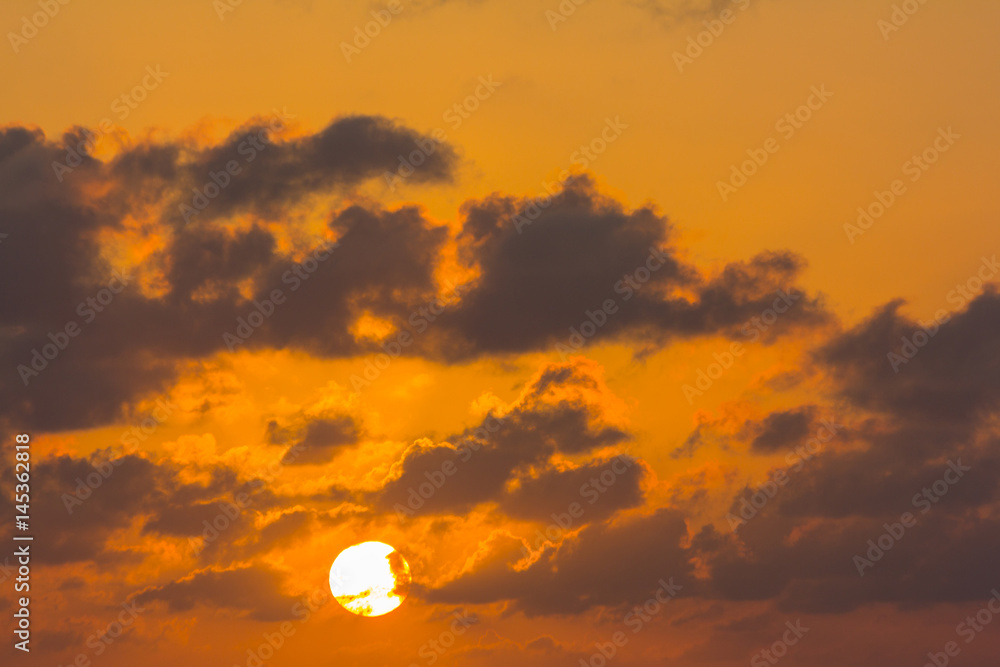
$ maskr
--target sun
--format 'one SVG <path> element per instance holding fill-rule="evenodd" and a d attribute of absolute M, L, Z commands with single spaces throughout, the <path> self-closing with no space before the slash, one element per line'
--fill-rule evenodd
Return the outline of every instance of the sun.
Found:
<path fill-rule="evenodd" d="M 382 542 L 370 541 L 351 546 L 341 552 L 334 561 L 330 571 L 330 586 L 335 599 L 348 611 L 363 616 L 379 616 L 398 608 L 408 594 L 411 578 L 409 566 L 401 554 L 391 546 Z"/>

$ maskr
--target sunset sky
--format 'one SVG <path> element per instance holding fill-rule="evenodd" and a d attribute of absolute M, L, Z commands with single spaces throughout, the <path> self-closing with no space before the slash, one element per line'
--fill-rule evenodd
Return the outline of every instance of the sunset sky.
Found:
<path fill-rule="evenodd" d="M 0 120 L 0 571 L 3 665 L 195 667 L 324 666 L 680 666 L 776 665 L 888 667 L 995 667 L 1000 637 L 1000 539 L 1000 232 L 996 182 L 1000 169 L 1000 4 L 983 0 L 368 0 L 325 3 L 315 0 L 8 0 L 1 5 Z M 353 615 L 331 599 L 331 563 L 347 547 L 372 540 L 396 547 L 413 577 L 403 604 L 378 618 Z M 31 653 L 15 650 L 15 441 L 16 434 L 31 435 Z"/>

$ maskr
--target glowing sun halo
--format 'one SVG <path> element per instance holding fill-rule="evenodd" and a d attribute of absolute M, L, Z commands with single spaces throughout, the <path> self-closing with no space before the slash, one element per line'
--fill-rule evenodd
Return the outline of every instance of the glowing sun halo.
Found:
<path fill-rule="evenodd" d="M 337 556 L 330 570 L 330 587 L 335 598 L 347 611 L 364 616 L 380 616 L 398 608 L 407 595 L 411 581 L 409 567 L 402 555 L 391 546 L 380 542 L 370 541 L 348 547 Z"/>

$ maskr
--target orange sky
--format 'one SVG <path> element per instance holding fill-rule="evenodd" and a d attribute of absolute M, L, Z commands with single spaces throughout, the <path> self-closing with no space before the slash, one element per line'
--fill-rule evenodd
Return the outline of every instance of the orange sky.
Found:
<path fill-rule="evenodd" d="M 14 433 L 33 436 L 32 654 L 2 648 L 16 665 L 255 665 L 257 649 L 279 633 L 273 665 L 597 665 L 623 631 L 608 665 L 758 665 L 777 643 L 799 665 L 917 665 L 956 640 L 965 667 L 992 665 L 997 629 L 988 625 L 967 643 L 956 625 L 985 606 L 1000 581 L 989 572 L 1000 551 L 997 442 L 998 207 L 990 185 L 997 172 L 1000 6 L 986 2 L 794 2 L 787 0 L 633 0 L 575 3 L 474 0 L 322 3 L 309 0 L 180 0 L 172 3 L 68 2 L 32 30 L 39 3 L 16 0 L 0 9 L 8 44 L 0 66 L 0 314 L 2 479 L 12 481 Z M 344 547 L 370 539 L 392 544 L 407 558 L 415 581 L 407 601 L 383 618 L 357 618 L 327 599 L 329 566 Z M 584 495 L 580 485 L 624 453 L 635 464 L 544 547 L 535 537 Z M 413 517 L 401 519 L 397 504 L 465 443 L 480 447 Z M 855 559 L 907 510 L 917 515 L 912 532 L 860 577 Z M 252 501 L 217 538 L 205 540 L 201 525 L 249 487 Z M 635 614 L 664 580 L 682 585 L 679 594 L 647 617 Z M 770 479 L 777 492 L 736 531 L 733 517 Z M 99 635 L 130 601 L 144 608 L 117 639 Z M 924 515 L 912 497 L 942 478 L 949 494 Z M 66 160 L 83 127 L 101 136 L 78 166 Z M 72 337 L 42 368 L 31 360 L 60 330 Z M 78 483 L 110 460 L 115 471 L 82 499 Z M 16 600 L 5 570 L 0 610 L 10 619 Z M 959 457 L 973 469 L 953 483 L 943 472 Z M 15 511 L 4 504 L 2 539 L 9 545 Z M 377 16 L 385 23 L 366 43 L 355 38 Z M 324 603 L 303 619 L 301 600 L 315 593 Z M 793 643 L 782 638 L 797 620 L 811 629 Z M 859 208 L 886 211 L 858 231 Z M 123 290 L 106 292 L 115 270 L 125 277 Z M 483 437 L 475 431 L 497 417 L 500 431 Z M 420 161 L 408 175 L 398 165 L 416 151 Z"/>

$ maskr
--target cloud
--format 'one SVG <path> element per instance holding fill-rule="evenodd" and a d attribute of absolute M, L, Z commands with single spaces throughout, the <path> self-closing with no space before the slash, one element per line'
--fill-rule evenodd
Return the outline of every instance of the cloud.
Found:
<path fill-rule="evenodd" d="M 244 567 L 230 570 L 203 570 L 184 578 L 159 586 L 149 588 L 136 595 L 135 599 L 140 605 L 156 602 L 164 602 L 169 612 L 189 612 L 200 606 L 218 609 L 235 610 L 239 615 L 253 620 L 271 622 L 290 620 L 293 616 L 292 611 L 297 598 L 285 596 L 282 592 L 283 576 L 276 570 L 264 567 Z"/>
<path fill-rule="evenodd" d="M 641 593 L 637 582 L 652 575 L 649 565 L 633 554 L 660 553 L 675 576 L 688 575 L 697 564 L 701 575 L 685 592 L 693 597 L 733 602 L 768 601 L 781 613 L 847 613 L 870 604 L 889 603 L 905 608 L 980 600 L 991 563 L 1000 558 L 995 515 L 1000 505 L 1000 436 L 996 432 L 997 385 L 986 380 L 996 364 L 996 347 L 988 342 L 1000 301 L 990 286 L 962 311 L 953 314 L 899 372 L 899 379 L 885 359 L 892 345 L 911 338 L 918 327 L 898 315 L 896 303 L 878 310 L 870 319 L 821 343 L 813 357 L 831 380 L 827 387 L 839 412 L 829 421 L 831 406 L 809 403 L 775 411 L 758 420 L 719 422 L 723 440 L 752 455 L 788 454 L 819 433 L 820 423 L 839 427 L 810 457 L 788 459 L 728 501 L 728 511 L 737 515 L 750 506 L 754 511 L 735 532 L 721 532 L 710 523 L 696 528 L 690 515 L 665 507 L 646 517 L 614 513 L 567 535 L 557 547 L 545 547 L 534 561 L 526 561 L 524 539 L 500 531 L 482 544 L 460 575 L 422 593 L 430 601 L 452 604 L 485 604 L 505 601 L 525 615 L 577 613 L 593 606 L 616 607 L 633 602 Z M 507 503 L 499 506 L 512 517 L 542 519 L 550 496 L 573 495 L 572 478 L 597 463 L 591 460 L 577 469 L 541 469 L 506 490 Z M 896 525 L 894 543 L 859 576 L 856 556 L 868 558 L 871 547 L 888 528 Z M 708 434 L 706 421 L 693 432 L 686 447 L 693 451 Z M 540 374 L 556 386 L 565 369 L 549 369 Z M 916 523 L 898 536 L 901 515 L 910 512 Z M 755 493 L 768 498 L 760 507 L 742 502 Z M 592 582 L 596 580 L 613 582 L 617 596 Z M 764 480 L 777 480 L 770 491 L 764 494 Z M 654 532 L 663 543 L 650 544 Z"/>
<path fill-rule="evenodd" d="M 273 219 L 311 194 L 329 192 L 396 170 L 399 155 L 406 155 L 418 148 L 418 140 L 428 141 L 427 137 L 384 118 L 369 116 L 350 116 L 339 118 L 315 134 L 283 138 L 284 122 L 278 116 L 256 120 L 234 132 L 222 142 L 193 154 L 188 161 L 179 166 L 183 196 L 168 211 L 178 207 L 183 202 L 192 202 L 189 187 L 206 187 L 213 182 L 213 175 L 226 174 L 228 165 L 235 161 L 241 169 L 208 205 L 205 216 L 198 214 L 199 218 L 225 216 L 240 212 L 247 212 Z M 449 182 L 457 163 L 456 152 L 447 143 L 441 143 L 412 176 L 415 183 Z"/>
<path fill-rule="evenodd" d="M 258 531 L 253 520 L 259 515 L 287 501 L 276 497 L 262 480 L 241 480 L 234 470 L 221 465 L 207 466 L 201 471 L 206 475 L 205 481 L 186 483 L 180 478 L 178 469 L 168 462 L 158 463 L 132 453 L 112 459 L 96 451 L 90 460 L 63 455 L 32 460 L 32 519 L 52 532 L 32 550 L 33 556 L 40 564 L 55 565 L 89 562 L 105 567 L 125 560 L 138 561 L 145 557 L 142 550 L 114 546 L 116 538 L 127 531 L 138 530 L 144 537 L 181 538 L 184 555 L 197 556 L 204 562 L 223 562 L 236 556 L 240 548 L 244 554 L 270 546 L 263 542 L 275 529 Z M 12 505 L 1 505 L 0 512 L 5 528 L 1 535 L 9 535 L 14 522 Z M 192 548 L 195 541 L 200 545 L 209 525 L 219 526 L 224 518 L 225 527 L 215 532 L 203 550 Z M 241 507 L 238 499 L 246 497 Z"/>
<path fill-rule="evenodd" d="M 774 412 L 768 415 L 763 421 L 756 424 L 748 424 L 747 428 L 752 435 L 751 447 L 755 452 L 770 453 L 791 449 L 810 434 L 813 428 L 815 406 L 801 406 L 790 410 Z"/>
<path fill-rule="evenodd" d="M 605 518 L 620 510 L 639 506 L 644 500 L 641 484 L 647 472 L 643 465 L 628 456 L 623 455 L 612 459 L 594 460 L 575 468 L 549 468 L 540 470 L 535 476 L 518 478 L 516 487 L 506 492 L 500 503 L 501 510 L 512 518 L 553 522 L 555 514 L 561 516 L 564 521 L 574 503 L 581 508 L 579 516 L 573 515 L 568 523 L 574 528 L 586 523 Z"/>
<path fill-rule="evenodd" d="M 36 460 L 32 468 L 31 520 L 51 531 L 46 540 L 38 542 L 31 552 L 38 563 L 60 564 L 84 561 L 100 561 L 107 564 L 122 556 L 107 551 L 104 544 L 115 531 L 128 527 L 136 516 L 152 509 L 163 496 L 164 472 L 145 459 L 129 455 L 110 463 L 102 464 L 67 456 Z M 13 505 L 0 505 L 5 527 L 14 525 Z"/>
<path fill-rule="evenodd" d="M 750 0 L 628 0 L 633 4 L 651 13 L 653 17 L 668 27 L 673 27 L 688 22 L 717 18 L 722 11 L 729 9 L 734 12 L 741 11 L 747 8 Z"/>
<path fill-rule="evenodd" d="M 970 601 L 982 596 L 982 582 L 989 577 L 985 566 L 1000 555 L 994 516 L 1000 504 L 1000 460 L 995 420 L 998 398 L 996 384 L 988 380 L 1000 360 L 987 332 L 1000 320 L 1000 301 L 993 287 L 989 287 L 963 310 L 952 314 L 896 374 L 886 358 L 921 329 L 898 313 L 898 301 L 880 308 L 868 319 L 821 345 L 814 357 L 832 377 L 831 392 L 841 399 L 838 422 L 850 415 L 857 417 L 808 460 L 794 460 L 779 468 L 788 478 L 735 534 L 723 535 L 705 526 L 692 543 L 707 560 L 712 595 L 727 599 L 773 599 L 781 610 L 845 613 L 868 603 L 889 602 L 904 606 Z M 751 441 L 753 451 L 766 454 L 784 450 L 799 442 L 817 407 L 811 404 L 775 413 L 743 430 L 741 437 Z M 870 545 L 909 511 L 916 521 L 861 577 L 854 556 L 867 557 Z M 732 500 L 728 511 L 738 515 L 746 497 L 763 487 L 744 490 Z M 958 476 L 958 465 L 969 468 Z"/>
<path fill-rule="evenodd" d="M 1000 324 L 1000 296 L 995 285 L 988 285 L 983 293 L 970 302 L 965 310 L 951 314 L 944 324 L 932 326 L 936 333 L 930 337 L 918 324 L 899 315 L 900 301 L 890 302 L 865 321 L 832 340 L 819 351 L 818 358 L 830 366 L 840 383 L 842 395 L 854 404 L 923 422 L 941 422 L 955 425 L 974 422 L 983 412 L 994 408 L 1000 395 L 1000 384 L 994 381 L 1000 368 L 1000 359 L 992 333 Z M 890 352 L 903 358 L 894 371 Z M 928 339 L 920 349 L 911 341 Z M 912 357 L 903 356 L 904 348 Z"/>
<path fill-rule="evenodd" d="M 671 247 L 674 232 L 666 219 L 648 207 L 632 210 L 598 192 L 588 176 L 577 177 L 519 234 L 513 218 L 530 210 L 532 202 L 499 195 L 464 204 L 462 230 L 455 238 L 412 205 L 389 211 L 370 203 L 333 210 L 322 229 L 307 226 L 300 215 L 329 195 L 381 173 L 420 135 L 380 117 L 342 117 L 315 134 L 275 133 L 250 161 L 240 148 L 267 123 L 257 118 L 216 144 L 150 140 L 124 149 L 107 163 L 90 157 L 58 181 L 51 164 L 66 162 L 67 147 L 84 135 L 82 128 L 67 134 L 60 143 L 48 141 L 40 131 L 13 125 L 0 131 L 0 217 L 9 236 L 0 250 L 11 260 L 0 263 L 0 315 L 6 323 L 0 357 L 0 412 L 17 415 L 27 427 L 60 430 L 112 422 L 121 417 L 121 407 L 170 385 L 181 362 L 232 350 L 295 349 L 320 357 L 351 357 L 378 350 L 376 342 L 357 338 L 352 327 L 364 315 L 406 329 L 413 314 L 439 293 L 437 273 L 453 249 L 476 278 L 405 354 L 448 362 L 497 353 L 529 352 L 573 341 L 570 333 L 600 323 L 598 336 L 647 350 L 679 337 L 735 333 L 736 326 L 769 306 L 778 288 L 789 288 L 803 263 L 791 254 L 768 252 L 708 274 L 682 261 Z M 248 161 L 189 224 L 179 224 L 170 210 L 233 159 L 233 154 Z M 804 297 L 772 330 L 776 336 L 829 318 L 820 301 Z M 436 183 L 451 178 L 454 154 L 444 145 L 422 176 Z M 601 311 L 613 299 L 614 315 Z M 115 265 L 108 258 L 131 257 Z"/>
<path fill-rule="evenodd" d="M 548 461 L 555 453 L 580 454 L 620 444 L 631 438 L 627 432 L 607 422 L 603 402 L 611 398 L 594 362 L 576 361 L 547 365 L 533 378 L 518 401 L 509 411 L 484 418 L 480 425 L 450 436 L 440 445 L 424 440 L 413 443 L 394 466 L 392 475 L 370 500 L 384 511 L 397 511 L 402 507 L 428 514 L 466 511 L 477 504 L 491 502 L 510 502 L 515 509 L 521 502 L 521 494 L 505 494 L 504 487 L 520 470 L 535 467 L 542 471 L 542 478 L 527 481 L 526 493 L 541 491 L 536 485 L 563 479 L 558 471 L 548 471 Z M 627 475 L 615 498 L 631 483 L 637 483 L 637 472 Z"/>
<path fill-rule="evenodd" d="M 556 549 L 546 549 L 539 559 L 525 569 L 517 570 L 512 567 L 521 560 L 523 543 L 519 539 L 497 535 L 486 546 L 486 556 L 468 572 L 423 593 L 429 602 L 454 604 L 480 604 L 508 600 L 514 609 L 530 616 L 546 614 L 576 614 L 596 606 L 620 607 L 646 602 L 660 585 L 660 579 L 672 579 L 685 587 L 685 594 L 695 586 L 690 579 L 692 567 L 682 542 L 687 533 L 685 520 L 677 511 L 663 508 L 648 516 L 631 518 L 620 522 L 591 524 Z"/>
<path fill-rule="evenodd" d="M 408 314 L 434 292 L 433 272 L 437 251 L 444 239 L 444 228 L 431 228 L 415 209 L 370 212 L 354 206 L 333 216 L 329 227 L 339 235 L 339 245 L 304 270 L 291 256 L 275 254 L 272 234 L 255 225 L 243 232 L 187 227 L 167 246 L 162 262 L 168 269 L 167 293 L 154 299 L 141 293 L 135 277 L 108 302 L 92 313 L 85 302 L 105 292 L 111 269 L 102 277 L 65 276 L 74 295 L 63 309 L 49 305 L 46 312 L 12 319 L 4 345 L 0 348 L 0 365 L 10 369 L 0 376 L 0 394 L 7 412 L 17 412 L 24 425 L 52 430 L 111 422 L 120 416 L 120 406 L 140 396 L 162 389 L 176 375 L 175 361 L 205 356 L 229 349 L 292 347 L 325 356 L 350 356 L 364 351 L 348 329 L 364 309 L 381 314 Z M 258 329 L 247 326 L 247 317 L 262 310 L 271 314 Z M 54 337 L 63 339 L 63 347 L 49 361 L 41 357 L 42 348 L 55 349 Z M 249 298 L 241 294 L 241 286 L 248 280 L 259 286 Z M 63 331 L 69 321 L 78 328 L 72 340 Z M 282 291 L 281 304 L 271 302 L 275 290 Z"/>
<path fill-rule="evenodd" d="M 591 327 L 590 335 L 602 340 L 619 340 L 638 346 L 662 346 L 673 338 L 718 334 L 733 335 L 745 321 L 769 308 L 778 289 L 790 289 L 804 262 L 786 251 L 761 253 L 748 261 L 728 264 L 716 275 L 708 275 L 682 260 L 672 247 L 674 231 L 668 220 L 649 207 L 629 211 L 620 203 L 598 193 L 589 177 L 581 176 L 571 181 L 542 208 L 537 202 L 498 195 L 464 205 L 465 219 L 458 241 L 462 258 L 480 271 L 480 277 L 458 306 L 444 311 L 434 329 L 454 343 L 447 348 L 453 358 L 488 353 L 512 353 L 572 344 L 572 336 Z M 819 299 L 805 297 L 784 315 L 774 331 L 786 333 L 796 325 L 815 325 L 830 319 Z"/>
<path fill-rule="evenodd" d="M 345 448 L 358 444 L 361 434 L 360 429 L 352 417 L 342 415 L 336 417 L 316 419 L 308 422 L 301 437 L 289 447 L 282 460 L 282 464 L 299 465 L 325 463 L 331 460 Z"/>

